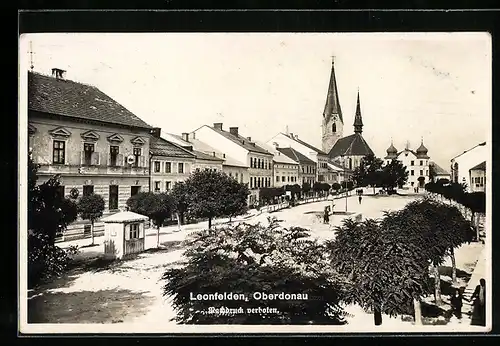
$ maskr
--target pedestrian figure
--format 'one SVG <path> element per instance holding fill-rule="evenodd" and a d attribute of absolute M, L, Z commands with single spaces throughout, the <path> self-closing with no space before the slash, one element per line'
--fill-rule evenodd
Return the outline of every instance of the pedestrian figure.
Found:
<path fill-rule="evenodd" d="M 360 194 L 358 198 L 359 202 L 360 205 L 362 201 L 362 195 Z"/>
<path fill-rule="evenodd" d="M 473 306 L 473 316 L 471 324 L 475 325 L 479 325 L 486 326 L 485 319 L 485 298 L 486 293 L 485 284 L 485 278 L 480 278 L 480 284 L 476 286 L 476 288 L 471 298 L 474 299 Z"/>
<path fill-rule="evenodd" d="M 454 315 L 458 318 L 456 319 L 461 319 L 462 317 L 462 311 L 461 313 L 463 303 L 462 300 L 462 295 L 459 289 L 457 288 L 453 294 L 451 298 L 451 306 L 452 304 Z"/>
<path fill-rule="evenodd" d="M 328 207 L 325 207 L 324 214 L 324 222 L 325 224 L 329 224 L 329 212 Z"/>

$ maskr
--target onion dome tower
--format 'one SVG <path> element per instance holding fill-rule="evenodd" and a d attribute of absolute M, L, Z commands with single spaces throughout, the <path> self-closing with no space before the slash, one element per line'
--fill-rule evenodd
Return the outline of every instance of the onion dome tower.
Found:
<path fill-rule="evenodd" d="M 397 158 L 397 154 L 398 152 L 397 150 L 394 146 L 392 141 L 391 139 L 391 143 L 390 147 L 386 150 L 387 154 L 386 159 L 393 159 Z"/>
<path fill-rule="evenodd" d="M 416 151 L 418 159 L 419 158 L 429 158 L 428 154 L 427 156 L 428 150 L 424 145 L 423 142 L 423 138 L 422 137 L 420 146 Z"/>

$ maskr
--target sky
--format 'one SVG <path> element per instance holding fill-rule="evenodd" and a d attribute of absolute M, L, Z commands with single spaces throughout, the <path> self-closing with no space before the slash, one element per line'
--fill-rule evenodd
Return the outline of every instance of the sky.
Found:
<path fill-rule="evenodd" d="M 491 45 L 490 36 L 484 33 L 383 34 L 379 33 L 349 34 L 261 33 L 234 34 L 220 33 L 137 33 L 131 34 L 77 33 L 71 34 L 40 34 L 22 35 L 20 43 L 20 69 L 29 69 L 32 55 L 34 71 L 48 75 L 53 67 L 67 70 L 66 78 L 96 86 L 152 126 L 161 127 L 163 132 L 179 134 L 221 121 L 225 130 L 236 125 L 242 135 L 264 142 L 286 129 L 321 149 L 321 126 L 333 56 L 344 122 L 344 136 L 352 134 L 357 94 L 359 88 L 363 124 L 363 136 L 377 156 L 384 157 L 392 139 L 396 148 L 402 150 L 408 141 L 413 150 L 419 146 L 422 138 L 432 160 L 445 169 L 449 168 L 451 158 L 481 142 L 490 140 L 492 110 Z"/>

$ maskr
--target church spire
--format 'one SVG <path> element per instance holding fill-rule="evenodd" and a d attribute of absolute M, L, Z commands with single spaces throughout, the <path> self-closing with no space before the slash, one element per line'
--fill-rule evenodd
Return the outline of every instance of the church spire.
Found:
<path fill-rule="evenodd" d="M 357 102 L 356 111 L 354 123 L 354 132 L 357 133 L 361 134 L 363 125 L 361 113 L 360 104 L 359 89 L 358 87 Z"/>
<path fill-rule="evenodd" d="M 334 57 L 332 57 L 332 65 L 330 79 L 327 96 L 323 116 L 327 120 L 334 115 L 337 115 L 341 122 L 343 123 L 343 119 L 339 99 L 335 73 L 334 66 Z"/>

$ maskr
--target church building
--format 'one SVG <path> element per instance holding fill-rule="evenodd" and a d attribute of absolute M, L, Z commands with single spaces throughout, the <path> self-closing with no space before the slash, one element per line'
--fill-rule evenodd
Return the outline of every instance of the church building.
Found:
<path fill-rule="evenodd" d="M 322 132 L 322 148 L 324 152 L 328 153 L 329 159 L 340 164 L 347 169 L 352 170 L 359 166 L 361 160 L 365 155 L 374 154 L 372 150 L 361 134 L 363 126 L 360 103 L 359 90 L 358 90 L 356 111 L 354 119 L 354 134 L 343 137 L 343 131 L 344 121 L 341 109 L 334 67 L 334 62 L 332 61 L 331 73 L 326 102 L 323 115 Z"/>

